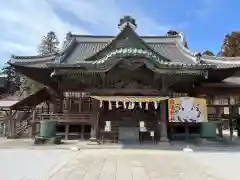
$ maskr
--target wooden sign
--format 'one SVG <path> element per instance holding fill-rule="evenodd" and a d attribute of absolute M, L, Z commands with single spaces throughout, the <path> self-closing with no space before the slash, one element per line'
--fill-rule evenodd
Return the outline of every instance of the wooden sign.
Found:
<path fill-rule="evenodd" d="M 110 121 L 106 121 L 105 127 L 104 131 L 106 132 L 110 132 L 111 130 L 111 122 Z"/>
<path fill-rule="evenodd" d="M 229 109 L 229 107 L 224 107 L 224 114 L 230 114 Z"/>
<path fill-rule="evenodd" d="M 144 121 L 140 121 L 140 128 L 146 127 L 145 126 L 145 125 Z"/>
<path fill-rule="evenodd" d="M 168 112 L 169 122 L 193 122 L 197 123 L 205 121 L 207 121 L 207 111 L 206 100 L 201 98 L 185 97 L 180 97 L 178 98 L 170 98 L 168 101 Z"/>
<path fill-rule="evenodd" d="M 147 132 L 147 131 L 146 127 L 140 127 L 140 132 Z"/>

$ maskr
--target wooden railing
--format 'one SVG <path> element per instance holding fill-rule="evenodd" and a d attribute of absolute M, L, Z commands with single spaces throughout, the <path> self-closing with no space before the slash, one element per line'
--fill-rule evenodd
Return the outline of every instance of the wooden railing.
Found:
<path fill-rule="evenodd" d="M 40 117 L 36 119 L 43 120 L 47 120 L 61 122 L 83 122 L 88 123 L 90 122 L 91 114 L 89 113 L 73 114 L 68 114 L 70 113 L 64 114 L 66 113 L 56 114 L 49 114 L 43 113 L 45 114 L 37 114 L 37 116 Z"/>

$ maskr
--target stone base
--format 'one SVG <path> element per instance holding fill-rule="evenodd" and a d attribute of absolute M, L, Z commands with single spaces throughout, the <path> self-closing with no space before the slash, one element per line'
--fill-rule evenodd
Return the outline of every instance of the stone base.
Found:
<path fill-rule="evenodd" d="M 86 144 L 89 145 L 99 145 L 100 144 L 96 138 L 90 138 L 88 143 Z"/>
<path fill-rule="evenodd" d="M 169 139 L 167 138 L 160 138 L 159 142 L 157 143 L 160 145 L 164 145 L 165 147 L 165 145 L 169 146 L 170 144 Z"/>
<path fill-rule="evenodd" d="M 61 144 L 61 137 L 46 138 L 44 137 L 35 137 L 34 142 L 35 145 L 51 144 L 57 144 L 55 145 Z"/>
<path fill-rule="evenodd" d="M 163 138 L 160 138 L 160 142 L 169 142 L 169 139 L 165 137 L 161 137 Z"/>

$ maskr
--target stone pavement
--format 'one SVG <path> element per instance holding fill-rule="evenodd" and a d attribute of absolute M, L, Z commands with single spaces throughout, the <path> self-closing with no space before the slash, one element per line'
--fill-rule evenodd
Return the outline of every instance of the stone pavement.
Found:
<path fill-rule="evenodd" d="M 55 172 L 67 162 L 72 158 L 75 157 L 78 152 L 63 150 L 36 150 L 16 149 L 0 149 L 0 180 L 33 180 L 48 179 L 49 176 L 44 176 L 51 174 Z"/>
<path fill-rule="evenodd" d="M 193 153 L 174 152 L 150 150 L 131 150 L 111 149 L 113 150 L 101 149 L 96 150 L 92 149 L 88 149 L 84 150 L 81 150 L 79 154 L 61 168 L 53 175 L 48 179 L 53 180 L 229 180 L 221 178 L 217 171 L 213 170 L 210 166 L 202 164 L 194 157 L 198 155 Z M 232 177 L 231 180 L 235 180 Z"/>

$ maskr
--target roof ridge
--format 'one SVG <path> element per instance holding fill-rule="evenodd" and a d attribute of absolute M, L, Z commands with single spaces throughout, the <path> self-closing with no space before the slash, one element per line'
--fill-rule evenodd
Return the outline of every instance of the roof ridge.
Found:
<path fill-rule="evenodd" d="M 121 33 L 125 30 L 127 26 L 125 26 L 121 32 L 117 35 L 110 41 L 106 44 L 106 46 L 101 49 L 86 59 L 89 59 L 93 57 L 101 52 L 107 48 L 111 45 L 113 41 L 115 41 L 117 37 L 119 37 Z"/>
<path fill-rule="evenodd" d="M 168 39 L 172 38 L 170 39 L 175 38 L 179 37 L 177 38 L 182 37 L 180 35 L 166 36 L 162 36 L 164 35 L 160 36 L 140 36 L 138 37 L 145 38 L 170 38 Z"/>
<path fill-rule="evenodd" d="M 239 57 L 235 57 L 215 56 L 202 55 L 201 58 L 202 60 L 207 61 L 211 63 L 213 62 L 217 63 L 230 64 L 240 64 L 240 56 Z M 190 49 L 185 47 L 184 44 L 183 40 L 180 41 L 182 42 L 177 41 L 178 46 L 176 47 L 182 48 L 180 49 L 184 51 L 183 52 L 193 57 L 196 57 L 197 52 L 194 52 L 194 51 Z M 235 60 L 231 62 L 230 62 L 231 60 Z M 239 60 L 239 61 L 235 61 L 238 60 Z M 180 35 L 182 36 L 184 35 Z M 181 37 L 183 38 L 185 37 Z M 226 60 L 223 60 L 224 59 Z"/>
<path fill-rule="evenodd" d="M 240 61 L 240 56 L 233 57 L 221 56 L 215 56 L 217 55 L 212 56 L 206 55 L 202 55 L 202 57 L 206 57 L 212 59 L 217 59 L 217 60 L 222 58 L 232 60 L 236 60 L 236 59 Z"/>
<path fill-rule="evenodd" d="M 92 42 L 84 41 L 80 41 L 82 42 L 78 42 L 78 44 L 97 44 L 95 43 L 100 44 L 98 43 L 106 44 L 108 42 Z"/>
<path fill-rule="evenodd" d="M 71 38 L 64 47 L 63 50 L 62 48 L 58 54 L 62 54 L 69 50 L 76 41 L 76 38 Z"/>
<path fill-rule="evenodd" d="M 71 37 L 87 37 L 102 38 L 100 37 L 105 38 L 114 38 L 118 35 L 113 36 L 115 35 L 85 35 L 75 34 L 71 34 Z M 153 35 L 155 36 L 140 36 L 138 37 L 145 38 L 171 38 L 171 39 L 173 38 L 180 37 L 180 35 L 170 36 L 166 36 L 162 35 L 158 36 Z"/>
<path fill-rule="evenodd" d="M 26 56 L 21 56 L 11 55 L 11 59 L 34 59 L 45 58 L 50 57 L 54 57 L 59 53 L 51 53 L 53 54 L 40 55 Z"/>
<path fill-rule="evenodd" d="M 117 37 L 113 35 L 112 36 L 108 35 L 81 35 L 75 34 L 71 34 L 71 37 L 93 37 L 100 38 L 98 37 L 112 38 Z"/>
<path fill-rule="evenodd" d="M 115 39 L 113 39 L 106 44 L 106 46 L 101 49 L 97 52 L 95 53 L 91 56 L 86 59 L 89 59 L 95 56 L 101 52 L 102 52 L 108 48 L 114 41 L 116 41 L 117 38 L 128 28 L 130 28 L 134 34 L 138 37 L 141 42 L 145 46 L 151 51 L 155 53 L 157 53 L 155 54 L 165 59 L 166 60 L 167 60 L 166 58 L 156 51 L 151 47 L 148 44 L 148 43 L 143 40 L 129 25 L 126 25 L 121 31 L 121 32 L 117 34 L 118 35 L 113 38 Z"/>

